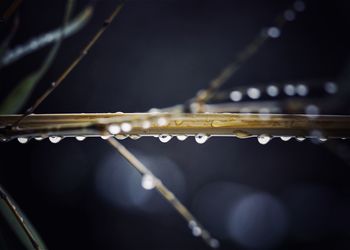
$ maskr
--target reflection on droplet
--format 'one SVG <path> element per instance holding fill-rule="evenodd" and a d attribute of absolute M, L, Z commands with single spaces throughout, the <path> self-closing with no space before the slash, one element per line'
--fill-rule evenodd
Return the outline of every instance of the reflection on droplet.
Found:
<path fill-rule="evenodd" d="M 129 123 L 125 122 L 121 124 L 121 130 L 126 133 L 130 132 L 132 129 L 132 125 Z"/>
<path fill-rule="evenodd" d="M 242 94 L 240 91 L 232 91 L 230 94 L 230 99 L 235 102 L 237 102 L 241 100 L 243 95 Z"/>
<path fill-rule="evenodd" d="M 286 10 L 284 13 L 284 17 L 286 21 L 291 21 L 295 20 L 295 16 L 296 16 L 294 11 L 289 9 L 290 10 Z"/>
<path fill-rule="evenodd" d="M 156 180 L 155 179 L 152 175 L 148 174 L 144 174 L 146 175 L 143 175 L 141 184 L 144 189 L 149 190 L 150 190 L 154 188 L 156 184 Z"/>
<path fill-rule="evenodd" d="M 164 143 L 169 142 L 171 140 L 172 136 L 171 135 L 163 134 L 159 136 L 159 140 Z"/>
<path fill-rule="evenodd" d="M 333 94 L 337 93 L 338 89 L 338 87 L 336 83 L 332 82 L 327 82 L 324 84 L 324 88 L 327 93 L 332 94 Z"/>
<path fill-rule="evenodd" d="M 178 135 L 176 136 L 178 140 L 182 141 L 186 140 L 188 136 L 186 135 Z"/>
<path fill-rule="evenodd" d="M 169 123 L 168 119 L 164 117 L 159 117 L 161 118 L 158 118 L 157 122 L 158 126 L 165 126 Z"/>
<path fill-rule="evenodd" d="M 209 138 L 208 135 L 204 134 L 199 134 L 195 135 L 195 140 L 198 144 L 202 144 L 206 142 L 208 139 Z"/>
<path fill-rule="evenodd" d="M 24 144 L 28 142 L 30 140 L 28 138 L 24 137 L 18 137 L 17 140 L 22 144 Z"/>
<path fill-rule="evenodd" d="M 281 138 L 280 136 L 281 140 L 285 141 L 289 141 L 291 138 L 291 136 L 281 136 Z"/>
<path fill-rule="evenodd" d="M 121 129 L 119 125 L 117 124 L 112 124 L 108 126 L 108 132 L 113 135 L 117 134 L 121 132 Z"/>
<path fill-rule="evenodd" d="M 149 129 L 151 126 L 151 122 L 147 120 L 146 120 L 142 122 L 142 128 L 145 129 Z"/>
<path fill-rule="evenodd" d="M 38 141 L 40 141 L 44 139 L 43 137 L 35 137 L 34 139 Z"/>
<path fill-rule="evenodd" d="M 280 36 L 281 32 L 279 28 L 275 27 L 270 27 L 267 29 L 267 33 L 269 37 L 274 38 L 278 38 Z"/>
<path fill-rule="evenodd" d="M 298 86 L 297 84 L 296 90 L 297 94 L 301 96 L 305 96 L 307 95 L 309 91 L 307 86 L 303 84 L 299 84 Z"/>
<path fill-rule="evenodd" d="M 83 136 L 76 136 L 76 138 L 75 136 L 76 140 L 81 141 L 85 140 L 87 138 Z"/>
<path fill-rule="evenodd" d="M 55 136 L 50 136 L 49 138 L 50 142 L 55 143 L 57 143 L 61 141 L 63 139 L 61 137 Z"/>
<path fill-rule="evenodd" d="M 279 90 L 277 86 L 273 85 L 269 85 L 266 89 L 267 94 L 272 97 L 274 97 L 278 95 L 279 94 Z"/>
<path fill-rule="evenodd" d="M 300 142 L 304 141 L 306 138 L 304 137 L 296 137 L 296 140 Z"/>
<path fill-rule="evenodd" d="M 102 136 L 100 137 L 104 140 L 106 140 L 112 136 L 108 135 L 104 135 L 106 136 Z"/>
<path fill-rule="evenodd" d="M 258 137 L 258 142 L 263 145 L 267 144 L 271 139 L 271 137 L 269 135 L 263 134 L 259 136 Z"/>
<path fill-rule="evenodd" d="M 289 84 L 288 84 L 284 86 L 284 91 L 286 95 L 291 96 L 295 95 L 295 87 L 293 85 Z"/>
<path fill-rule="evenodd" d="M 247 93 L 248 96 L 252 99 L 258 99 L 260 97 L 261 93 L 259 89 L 255 88 L 248 88 Z"/>

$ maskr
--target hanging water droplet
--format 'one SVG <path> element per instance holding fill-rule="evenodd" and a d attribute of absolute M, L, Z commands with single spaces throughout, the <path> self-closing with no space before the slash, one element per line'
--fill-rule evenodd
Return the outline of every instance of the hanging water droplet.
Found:
<path fill-rule="evenodd" d="M 324 88 L 327 93 L 332 94 L 333 94 L 337 93 L 338 89 L 338 87 L 336 83 L 332 82 L 327 82 L 324 84 Z"/>
<path fill-rule="evenodd" d="M 121 132 L 121 129 L 119 125 L 115 124 L 112 124 L 108 126 L 108 132 L 113 135 L 117 134 Z"/>
<path fill-rule="evenodd" d="M 178 140 L 182 141 L 186 140 L 188 136 L 186 135 L 178 135 L 177 138 Z"/>
<path fill-rule="evenodd" d="M 255 88 L 248 88 L 247 93 L 248 96 L 252 99 L 258 99 L 260 97 L 261 93 L 259 89 Z"/>
<path fill-rule="evenodd" d="M 76 140 L 81 141 L 85 140 L 87 138 L 83 136 L 76 136 L 76 138 L 75 136 Z"/>
<path fill-rule="evenodd" d="M 295 95 L 295 91 L 296 91 L 294 86 L 290 84 L 288 84 L 284 86 L 284 91 L 286 95 L 291 96 Z"/>
<path fill-rule="evenodd" d="M 296 140 L 300 142 L 305 140 L 307 138 L 303 137 L 296 137 Z"/>
<path fill-rule="evenodd" d="M 161 117 L 157 119 L 157 122 L 158 126 L 166 126 L 169 122 L 165 117 Z"/>
<path fill-rule="evenodd" d="M 267 94 L 272 97 L 275 97 L 279 94 L 279 90 L 277 86 L 273 85 L 269 85 L 266 89 Z"/>
<path fill-rule="evenodd" d="M 151 122 L 147 120 L 146 120 L 142 122 L 142 128 L 145 129 L 149 129 L 151 126 Z"/>
<path fill-rule="evenodd" d="M 235 102 L 237 102 L 241 100 L 243 95 L 242 94 L 240 91 L 232 91 L 230 94 L 230 99 Z"/>
<path fill-rule="evenodd" d="M 171 135 L 163 134 L 159 136 L 159 140 L 164 143 L 165 143 L 171 140 L 172 136 Z"/>
<path fill-rule="evenodd" d="M 263 134 L 259 136 L 258 137 L 258 142 L 263 145 L 267 144 L 271 139 L 271 137 L 269 135 Z"/>
<path fill-rule="evenodd" d="M 267 30 L 267 35 L 272 38 L 278 38 L 280 36 L 281 32 L 279 28 L 277 27 L 269 27 Z"/>
<path fill-rule="evenodd" d="M 202 229 L 200 227 L 196 226 L 192 228 L 192 234 L 196 237 L 200 236 L 202 233 Z"/>
<path fill-rule="evenodd" d="M 22 144 L 24 144 L 28 142 L 30 140 L 28 138 L 24 137 L 18 137 L 17 140 Z"/>
<path fill-rule="evenodd" d="M 296 93 L 301 96 L 306 96 L 308 94 L 309 90 L 307 86 L 303 84 L 298 84 L 300 85 L 297 85 L 296 89 Z"/>
<path fill-rule="evenodd" d="M 135 135 L 130 135 L 130 137 L 131 139 L 136 140 L 141 139 L 139 138 L 142 136 L 138 135 L 133 134 Z"/>
<path fill-rule="evenodd" d="M 100 137 L 104 140 L 106 140 L 112 136 L 109 135 L 105 135 Z"/>
<path fill-rule="evenodd" d="M 148 174 L 144 174 L 146 175 L 143 175 L 141 183 L 142 187 L 147 190 L 150 190 L 154 188 L 156 184 L 156 180 L 155 179 L 152 175 Z"/>
<path fill-rule="evenodd" d="M 311 105 L 307 105 L 305 109 L 305 113 L 308 115 L 312 115 L 310 116 L 314 115 L 317 116 L 315 115 L 319 115 L 320 111 L 318 107 L 316 105 L 310 104 Z M 311 116 L 310 118 L 312 118 Z"/>
<path fill-rule="evenodd" d="M 115 138 L 119 140 L 123 140 L 127 138 L 129 136 L 125 135 L 119 135 L 121 134 L 115 136 Z"/>
<path fill-rule="evenodd" d="M 205 134 L 198 134 L 196 135 L 195 136 L 195 140 L 197 143 L 202 144 L 206 142 L 208 140 L 209 136 Z"/>
<path fill-rule="evenodd" d="M 220 244 L 218 240 L 213 238 L 213 240 L 212 238 L 209 242 L 209 245 L 213 248 L 219 248 Z"/>
<path fill-rule="evenodd" d="M 38 141 L 40 141 L 44 139 L 43 137 L 35 137 L 34 139 Z"/>
<path fill-rule="evenodd" d="M 281 140 L 286 141 L 288 141 L 293 137 L 289 136 L 281 136 L 281 138 L 280 136 Z"/>
<path fill-rule="evenodd" d="M 326 142 L 327 140 L 327 138 L 322 137 L 318 139 L 322 142 Z"/>
<path fill-rule="evenodd" d="M 130 132 L 132 129 L 132 125 L 129 123 L 125 122 L 121 124 L 121 130 L 126 133 Z"/>
<path fill-rule="evenodd" d="M 62 138 L 57 136 L 50 136 L 49 139 L 52 143 L 56 143 L 60 142 Z"/>

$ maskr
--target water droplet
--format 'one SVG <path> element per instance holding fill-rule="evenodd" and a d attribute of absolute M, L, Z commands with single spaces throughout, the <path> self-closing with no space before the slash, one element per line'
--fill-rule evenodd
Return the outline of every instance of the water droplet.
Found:
<path fill-rule="evenodd" d="M 296 93 L 301 96 L 306 96 L 308 94 L 309 90 L 307 86 L 303 84 L 298 84 L 300 85 L 297 85 L 296 89 Z"/>
<path fill-rule="evenodd" d="M 196 237 L 200 236 L 202 233 L 202 229 L 200 227 L 196 226 L 192 228 L 192 234 Z"/>
<path fill-rule="evenodd" d="M 240 91 L 232 91 L 230 94 L 230 99 L 235 102 L 237 102 L 241 100 L 243 95 L 242 94 Z"/>
<path fill-rule="evenodd" d="M 295 91 L 296 91 L 294 86 L 290 84 L 288 84 L 284 86 L 284 91 L 286 95 L 291 96 L 295 95 Z"/>
<path fill-rule="evenodd" d="M 87 138 L 83 136 L 76 136 L 76 138 L 75 136 L 76 140 L 81 141 L 85 140 Z"/>
<path fill-rule="evenodd" d="M 150 174 L 146 174 L 144 175 L 143 175 L 141 183 L 142 187 L 147 190 L 150 190 L 154 188 L 156 184 L 156 181 L 154 177 Z"/>
<path fill-rule="evenodd" d="M 248 96 L 252 99 L 258 99 L 260 97 L 261 93 L 259 89 L 255 88 L 248 88 L 247 93 Z"/>
<path fill-rule="evenodd" d="M 104 140 L 106 140 L 112 136 L 109 135 L 105 135 L 100 137 Z"/>
<path fill-rule="evenodd" d="M 338 89 L 338 87 L 336 83 L 332 82 L 327 82 L 324 84 L 324 88 L 327 93 L 332 94 L 333 94 L 337 93 Z"/>
<path fill-rule="evenodd" d="M 121 134 L 115 136 L 115 138 L 119 140 L 123 140 L 127 138 L 129 136 L 125 135 L 119 135 Z"/>
<path fill-rule="evenodd" d="M 215 248 L 219 248 L 220 244 L 218 240 L 213 238 L 213 240 L 212 238 L 209 242 L 210 247 Z"/>
<path fill-rule="evenodd" d="M 160 113 L 160 110 L 156 108 L 151 108 L 148 112 L 153 114 L 157 114 Z"/>
<path fill-rule="evenodd" d="M 132 129 L 132 125 L 129 123 L 125 122 L 121 124 L 121 129 L 122 131 L 127 133 L 131 131 Z"/>
<path fill-rule="evenodd" d="M 289 9 L 288 11 L 287 9 L 284 13 L 284 17 L 286 21 L 291 21 L 295 20 L 295 17 L 296 15 L 294 11 Z"/>
<path fill-rule="evenodd" d="M 52 143 L 57 143 L 61 141 L 63 139 L 61 137 L 55 136 L 50 136 L 49 139 Z"/>
<path fill-rule="evenodd" d="M 34 139 L 38 141 L 40 141 L 44 139 L 43 137 L 35 137 Z"/>
<path fill-rule="evenodd" d="M 186 140 L 188 136 L 186 135 L 179 135 L 177 136 L 176 136 L 178 140 L 182 141 Z"/>
<path fill-rule="evenodd" d="M 266 89 L 267 94 L 272 97 L 275 97 L 279 94 L 279 90 L 277 86 L 273 85 L 269 85 Z"/>
<path fill-rule="evenodd" d="M 291 138 L 291 136 L 281 136 L 281 138 L 280 136 L 281 140 L 285 141 L 289 141 Z"/>
<path fill-rule="evenodd" d="M 158 126 L 166 126 L 169 122 L 165 117 L 161 117 L 159 118 L 158 118 L 157 122 Z"/>
<path fill-rule="evenodd" d="M 251 135 L 249 133 L 242 131 L 234 131 L 234 135 L 238 138 L 241 139 L 245 139 L 250 137 Z"/>
<path fill-rule="evenodd" d="M 208 140 L 209 136 L 205 134 L 198 134 L 196 135 L 195 136 L 195 140 L 197 143 L 202 144 L 206 142 Z"/>
<path fill-rule="evenodd" d="M 30 140 L 28 138 L 24 137 L 18 137 L 17 140 L 22 144 L 24 144 L 28 142 Z"/>
<path fill-rule="evenodd" d="M 164 143 L 169 142 L 171 140 L 172 136 L 165 134 L 163 134 L 159 136 L 159 140 Z"/>
<path fill-rule="evenodd" d="M 263 134 L 259 136 L 258 137 L 258 142 L 263 145 L 267 144 L 271 139 L 271 137 L 269 135 Z"/>
<path fill-rule="evenodd" d="M 280 36 L 281 32 L 279 28 L 275 27 L 269 27 L 267 30 L 267 35 L 272 38 L 278 38 Z"/>
<path fill-rule="evenodd" d="M 305 8 L 305 3 L 302 1 L 299 0 L 294 2 L 293 6 L 295 10 L 295 11 L 299 12 L 303 12 L 304 11 L 306 7 Z"/>
<path fill-rule="evenodd" d="M 146 120 L 142 122 L 142 128 L 145 129 L 149 129 L 151 126 L 151 122 L 147 120 Z"/>
<path fill-rule="evenodd" d="M 300 142 L 304 141 L 306 138 L 304 137 L 296 137 L 296 140 Z"/>
<path fill-rule="evenodd" d="M 119 125 L 115 124 L 112 124 L 108 126 L 108 132 L 113 135 L 117 134 L 121 132 L 121 127 Z"/>
<path fill-rule="evenodd" d="M 305 112 L 306 114 L 311 115 L 319 115 L 320 111 L 318 107 L 315 105 L 311 104 L 307 106 L 306 105 Z"/>
<path fill-rule="evenodd" d="M 318 139 L 322 142 L 326 142 L 327 140 L 327 138 L 322 137 Z"/>
<path fill-rule="evenodd" d="M 130 137 L 131 139 L 136 140 L 140 139 L 141 136 L 139 135 L 130 135 Z"/>

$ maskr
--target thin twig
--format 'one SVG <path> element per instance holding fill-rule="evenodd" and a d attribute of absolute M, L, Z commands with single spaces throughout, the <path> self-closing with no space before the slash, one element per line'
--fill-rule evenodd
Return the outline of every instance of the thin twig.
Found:
<path fill-rule="evenodd" d="M 143 178 L 147 178 L 150 183 L 149 189 L 155 188 L 168 203 L 187 221 L 190 228 L 195 236 L 201 236 L 202 238 L 210 247 L 215 248 L 219 247 L 219 242 L 211 236 L 209 232 L 205 229 L 191 213 L 178 199 L 161 181 L 161 180 L 154 175 L 151 171 L 128 150 L 120 143 L 114 138 L 110 137 L 108 141 L 119 153 L 122 157 L 126 159 L 131 165 L 133 167 L 141 174 Z"/>
<path fill-rule="evenodd" d="M 100 29 L 87 44 L 83 49 L 78 56 L 69 66 L 58 78 L 56 81 L 52 82 L 51 86 L 37 99 L 31 107 L 27 109 L 25 113 L 13 124 L 12 128 L 17 129 L 22 120 L 29 115 L 33 113 L 44 100 L 57 88 L 70 73 L 88 53 L 91 48 L 97 41 L 105 31 L 109 25 L 119 13 L 124 5 L 125 4 L 121 3 L 117 5 L 117 6 L 109 17 L 104 21 L 103 25 Z"/>

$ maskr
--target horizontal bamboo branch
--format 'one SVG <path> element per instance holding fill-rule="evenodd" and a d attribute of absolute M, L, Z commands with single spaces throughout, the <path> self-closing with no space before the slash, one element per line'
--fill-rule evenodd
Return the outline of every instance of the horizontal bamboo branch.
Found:
<path fill-rule="evenodd" d="M 258 136 L 263 134 L 273 137 L 285 136 L 304 137 L 308 138 L 322 135 L 322 138 L 346 138 L 350 137 L 350 116 L 321 115 L 317 116 L 304 115 L 252 114 L 210 113 L 187 114 L 181 113 L 177 114 L 167 113 L 93 113 L 89 114 L 34 114 L 27 117 L 22 121 L 20 127 L 12 127 L 13 124 L 21 115 L 6 115 L 0 116 L 0 138 L 3 140 L 8 140 L 20 137 L 43 137 L 56 136 L 63 137 L 82 136 L 89 137 L 104 136 L 112 134 L 146 136 L 175 135 L 183 135 L 192 136 L 200 134 L 211 136 L 235 136 L 242 138 Z M 116 126 L 118 131 L 113 132 L 111 125 Z"/>

